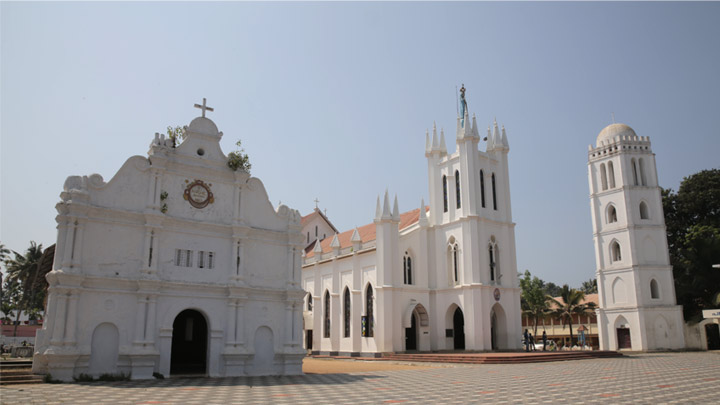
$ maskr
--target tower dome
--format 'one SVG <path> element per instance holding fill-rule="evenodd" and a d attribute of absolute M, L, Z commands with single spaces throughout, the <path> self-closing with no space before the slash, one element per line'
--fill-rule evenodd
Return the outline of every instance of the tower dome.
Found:
<path fill-rule="evenodd" d="M 596 146 L 600 146 L 601 142 L 611 140 L 618 136 L 636 136 L 636 134 L 632 128 L 625 124 L 619 123 L 616 123 L 609 125 L 602 130 L 597 137 Z"/>

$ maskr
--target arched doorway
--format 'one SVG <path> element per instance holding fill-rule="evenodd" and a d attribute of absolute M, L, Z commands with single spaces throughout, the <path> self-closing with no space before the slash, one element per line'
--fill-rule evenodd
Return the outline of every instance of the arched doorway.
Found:
<path fill-rule="evenodd" d="M 454 345 L 454 349 L 459 350 L 464 350 L 465 348 L 464 320 L 464 316 L 462 310 L 458 307 L 455 311 L 453 315 L 453 329 Z"/>
<path fill-rule="evenodd" d="M 627 320 L 623 316 L 619 316 L 615 323 L 616 327 L 617 347 L 619 349 L 632 349 L 631 335 Z"/>
<path fill-rule="evenodd" d="M 414 310 L 411 316 L 411 328 L 405 328 L 405 351 L 414 351 L 418 350 L 417 342 L 418 340 L 418 336 L 417 315 Z"/>
<path fill-rule="evenodd" d="M 497 317 L 495 311 L 491 311 L 491 348 L 492 350 L 496 350 L 498 349 L 497 340 Z"/>
<path fill-rule="evenodd" d="M 207 323 L 205 317 L 199 312 L 195 310 L 187 309 L 178 314 L 173 323 L 173 327 L 171 357 L 171 374 L 206 374 L 206 369 L 208 331 Z"/>
<path fill-rule="evenodd" d="M 498 350 L 509 349 L 510 347 L 507 325 L 506 315 L 504 309 L 499 303 L 495 303 L 491 309 L 490 315 L 491 329 L 491 346 L 492 350 Z"/>

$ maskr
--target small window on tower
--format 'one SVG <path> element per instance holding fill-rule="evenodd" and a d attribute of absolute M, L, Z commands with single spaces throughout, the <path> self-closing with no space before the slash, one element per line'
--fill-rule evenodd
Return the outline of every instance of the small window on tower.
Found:
<path fill-rule="evenodd" d="M 607 215 L 608 219 L 608 223 L 616 223 L 618 220 L 617 215 L 617 211 L 613 204 L 608 207 L 608 213 Z"/>

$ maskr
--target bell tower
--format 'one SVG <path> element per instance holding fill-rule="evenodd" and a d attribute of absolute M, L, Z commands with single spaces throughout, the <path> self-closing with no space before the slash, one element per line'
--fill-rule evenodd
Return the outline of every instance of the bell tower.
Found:
<path fill-rule="evenodd" d="M 669 262 L 666 230 L 654 154 L 648 136 L 638 136 L 628 125 L 617 123 L 605 127 L 597 137 L 596 146 L 588 146 L 588 169 L 596 262 L 596 272 L 600 304 L 597 310 L 601 350 L 631 349 L 636 350 L 677 349 L 685 347 L 682 307 L 676 304 L 672 267 Z"/>

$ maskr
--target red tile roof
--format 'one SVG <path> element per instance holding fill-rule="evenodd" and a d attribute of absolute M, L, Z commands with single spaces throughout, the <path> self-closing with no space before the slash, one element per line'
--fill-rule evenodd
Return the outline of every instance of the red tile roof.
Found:
<path fill-rule="evenodd" d="M 586 294 L 584 298 L 581 302 L 581 304 L 594 303 L 597 308 L 599 305 L 599 296 L 596 292 L 595 294 Z M 552 297 L 556 300 L 564 304 L 564 300 L 560 297 Z M 553 306 L 553 304 L 550 305 Z"/>
<path fill-rule="evenodd" d="M 400 220 L 399 229 L 402 230 L 418 222 L 419 220 L 420 208 L 400 214 Z M 374 222 L 357 228 L 362 242 L 364 244 L 376 239 L 376 226 Z M 350 240 L 355 229 L 352 229 L 338 234 L 338 238 L 340 243 L 341 249 L 352 246 L 352 242 Z M 320 241 L 323 253 L 332 251 L 330 245 L 334 236 L 334 234 Z M 307 257 L 313 257 L 315 243 L 312 243 L 306 250 Z M 429 209 L 429 206 L 426 207 L 426 213 Z"/>

